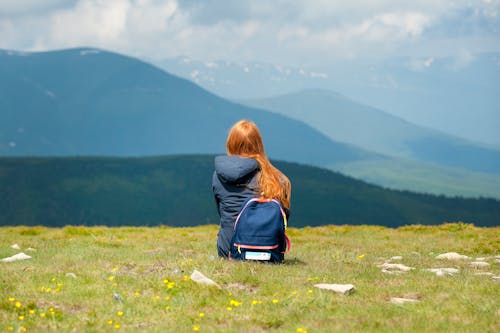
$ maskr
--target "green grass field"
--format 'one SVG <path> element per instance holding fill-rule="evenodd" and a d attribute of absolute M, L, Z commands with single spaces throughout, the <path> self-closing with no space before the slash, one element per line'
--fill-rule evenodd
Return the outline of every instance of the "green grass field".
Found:
<path fill-rule="evenodd" d="M 487 275 L 477 275 L 487 271 L 500 276 L 500 237 L 500 228 L 479 228 L 464 224 L 447 224 L 440 226 L 411 226 L 394 229 L 372 226 L 329 226 L 312 228 L 288 229 L 293 246 L 284 265 L 224 261 L 217 258 L 215 246 L 217 227 L 174 228 L 164 227 L 145 228 L 69 227 L 64 228 L 24 227 L 2 227 L 0 234 L 0 259 L 22 252 L 31 255 L 32 259 L 8 263 L 0 261 L 0 331 L 5 332 L 127 332 L 136 331 L 159 332 L 289 332 L 500 332 L 500 282 Z M 392 262 L 416 268 L 402 274 L 385 274 L 376 266 L 394 256 L 403 256 L 402 260 Z M 347 296 L 313 287 L 318 283 L 354 284 L 357 291 Z M 221 289 L 195 283 L 189 277 L 195 268 L 219 284 Z M 454 261 L 435 259 L 438 254 L 452 251 L 472 257 L 468 260 Z M 450 276 L 438 276 L 423 268 L 457 267 L 460 273 Z M 389 302 L 393 296 L 417 299 L 418 303 L 396 304 Z M 470 265 L 479 256 L 491 265 L 485 268 L 475 268 Z M 11 249 L 12 244 L 18 244 L 21 250 Z"/>

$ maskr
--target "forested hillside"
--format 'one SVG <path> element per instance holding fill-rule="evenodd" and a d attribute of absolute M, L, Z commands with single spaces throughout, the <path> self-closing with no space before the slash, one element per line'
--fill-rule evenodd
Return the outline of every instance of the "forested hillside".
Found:
<path fill-rule="evenodd" d="M 217 224 L 218 220 L 211 189 L 211 179 L 213 171 L 213 156 L 202 155 L 137 158 L 0 158 L 0 225 L 41 225 L 52 226 L 75 225 L 157 225 L 188 226 L 204 224 Z M 461 221 L 481 226 L 500 225 L 500 202 L 492 199 L 466 199 L 427 195 L 383 189 L 324 169 L 285 162 L 276 162 L 276 166 L 289 176 L 293 185 L 291 226 L 299 227 L 332 224 L 370 224 L 392 226 L 411 224 L 439 224 L 444 222 Z"/>

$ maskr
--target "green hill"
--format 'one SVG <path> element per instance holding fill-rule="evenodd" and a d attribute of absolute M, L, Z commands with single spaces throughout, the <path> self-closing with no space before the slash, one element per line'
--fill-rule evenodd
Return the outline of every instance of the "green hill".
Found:
<path fill-rule="evenodd" d="M 213 155 L 134 158 L 0 158 L 0 225 L 40 225 L 53 226 L 76 225 L 158 225 L 187 226 L 219 223 L 211 191 L 211 178 L 213 171 Z M 438 224 L 448 221 L 462 221 L 481 226 L 494 226 L 500 224 L 500 202 L 492 199 L 473 199 L 451 198 L 384 189 L 324 169 L 285 162 L 276 162 L 277 166 L 290 177 L 293 185 L 291 226 L 312 226 L 332 224 L 373 224 L 393 227 L 410 224 Z"/>

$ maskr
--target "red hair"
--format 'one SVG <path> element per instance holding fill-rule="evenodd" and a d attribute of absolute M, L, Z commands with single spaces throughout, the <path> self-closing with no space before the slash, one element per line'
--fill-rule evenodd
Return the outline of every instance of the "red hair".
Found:
<path fill-rule="evenodd" d="M 258 182 L 260 195 L 266 198 L 273 198 L 278 199 L 288 210 L 290 206 L 291 185 L 289 179 L 280 171 L 271 164 L 265 153 L 263 142 L 260 132 L 255 123 L 247 120 L 240 120 L 230 129 L 226 143 L 227 155 L 235 155 L 253 158 L 259 163 L 260 171 Z"/>

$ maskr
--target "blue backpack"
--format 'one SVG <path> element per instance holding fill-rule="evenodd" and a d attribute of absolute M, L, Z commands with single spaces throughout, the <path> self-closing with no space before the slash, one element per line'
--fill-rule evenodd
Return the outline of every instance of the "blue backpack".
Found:
<path fill-rule="evenodd" d="M 287 221 L 286 215 L 281 205 L 278 200 L 262 198 L 251 197 L 244 202 L 234 224 L 234 233 L 231 242 L 231 248 L 229 258 L 239 260 L 254 260 L 265 261 L 275 263 L 281 263 L 284 259 L 284 254 L 290 247 L 290 241 L 286 235 Z"/>

